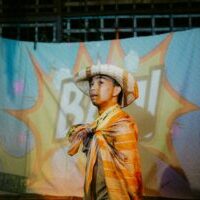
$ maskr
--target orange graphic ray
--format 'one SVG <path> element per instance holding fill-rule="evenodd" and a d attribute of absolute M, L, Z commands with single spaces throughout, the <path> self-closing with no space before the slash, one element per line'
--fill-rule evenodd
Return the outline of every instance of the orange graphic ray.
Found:
<path fill-rule="evenodd" d="M 145 147 L 155 155 L 167 163 L 177 171 L 185 177 L 184 173 L 177 157 L 175 149 L 172 142 L 171 131 L 172 126 L 175 120 L 180 116 L 187 113 L 187 112 L 191 112 L 199 108 L 196 106 L 189 102 L 178 94 L 171 86 L 164 76 L 163 80 L 160 91 L 161 91 L 160 97 L 157 110 L 161 113 L 156 113 L 157 119 L 155 133 L 153 139 L 149 142 L 143 143 L 141 144 Z M 148 54 L 141 58 L 140 67 L 139 71 L 135 74 L 138 75 L 146 76 L 150 73 L 150 69 L 156 66 L 160 66 L 164 67 L 165 57 L 166 52 L 173 35 L 169 34 L 164 41 L 160 43 L 157 47 Z M 170 109 L 165 110 L 166 107 Z"/>
<path fill-rule="evenodd" d="M 73 68 L 73 73 L 76 74 L 79 70 L 87 67 L 92 65 L 93 63 L 93 62 L 84 44 L 85 43 L 80 43 L 79 49 L 77 54 L 77 58 L 75 64 Z"/>
<path fill-rule="evenodd" d="M 188 101 L 178 93 L 173 88 L 168 81 L 166 77 L 164 77 L 162 88 L 163 92 L 163 100 L 160 100 L 158 110 L 161 110 L 161 112 L 166 113 L 166 111 L 168 115 L 164 116 L 162 116 L 162 120 L 159 120 L 154 138 L 148 143 L 143 145 L 152 152 L 158 157 L 162 160 L 170 165 L 185 178 L 186 177 L 177 157 L 175 149 L 173 145 L 172 138 L 172 132 L 171 132 L 173 125 L 178 117 L 179 117 L 190 112 L 200 109 L 199 107 L 192 103 Z M 165 141 L 165 146 L 163 149 L 162 147 L 158 148 L 159 144 L 157 144 L 161 141 Z"/>
<path fill-rule="evenodd" d="M 116 39 L 118 40 L 115 40 L 111 41 L 111 43 L 109 53 L 107 59 L 107 63 L 110 64 L 116 65 L 121 67 L 124 68 L 125 68 L 124 61 L 125 54 L 121 46 L 120 40 Z"/>
<path fill-rule="evenodd" d="M 165 39 L 152 50 L 147 54 L 144 56 L 140 58 L 140 66 L 135 75 L 138 76 L 149 76 L 150 74 L 151 69 L 157 67 L 155 66 L 159 66 L 164 67 L 165 57 L 165 55 L 167 51 L 169 45 L 172 39 L 173 35 L 174 34 L 169 34 Z"/>
<path fill-rule="evenodd" d="M 35 70 L 38 86 L 38 93 L 36 101 L 34 105 L 30 108 L 23 110 L 15 110 L 7 109 L 6 111 L 11 115 L 15 117 L 26 124 L 29 128 L 34 136 L 35 141 L 35 145 L 32 151 L 27 155 L 28 159 L 34 162 L 33 166 L 28 166 L 30 167 L 29 172 L 30 176 L 29 183 L 28 181 L 29 186 L 33 185 L 36 182 L 44 180 L 42 179 L 48 180 L 52 173 L 50 166 L 46 167 L 50 157 L 55 153 L 57 149 L 61 148 L 61 146 L 65 146 L 67 142 L 66 139 L 55 140 L 55 135 L 54 135 L 57 112 L 59 108 L 59 96 L 55 90 L 53 90 L 54 86 L 52 84 L 52 73 L 48 76 L 42 71 L 39 64 L 31 53 L 29 53 L 32 62 Z M 83 43 L 81 42 L 74 68 L 74 73 L 82 67 L 86 67 L 93 64 L 92 60 Z M 44 173 L 42 169 L 45 164 L 45 170 L 49 170 Z M 76 166 L 80 169 L 84 166 L 78 166 Z M 78 165 L 81 163 L 76 163 Z M 50 116 L 50 122 L 49 118 Z"/>
<path fill-rule="evenodd" d="M 182 114 L 192 111 L 197 108 L 193 105 L 186 101 L 187 100 L 181 99 L 177 100 L 178 94 L 171 96 L 172 99 L 176 101 L 180 108 L 176 109 L 171 111 L 172 115 L 168 111 L 168 118 L 163 118 L 163 121 L 157 119 L 156 126 L 161 128 L 156 128 L 155 132 L 154 137 L 151 142 L 141 142 L 142 146 L 146 148 L 155 155 L 167 163 L 183 175 L 184 174 L 175 152 L 174 145 L 173 147 L 170 131 L 170 129 L 175 119 Z M 166 38 L 152 50 L 144 56 L 140 58 L 140 68 L 136 71 L 135 76 L 138 80 L 141 77 L 150 76 L 150 71 L 156 67 L 164 68 L 165 64 L 165 56 L 169 45 L 172 39 L 173 34 L 168 34 Z M 124 58 L 125 54 L 122 48 L 119 40 L 115 40 L 111 42 L 109 54 L 107 60 L 108 63 L 117 64 L 124 67 Z M 172 89 L 165 81 L 164 86 L 165 87 L 161 87 L 161 91 L 165 89 L 168 94 Z M 164 110 L 160 106 L 163 102 L 158 102 L 158 110 Z M 157 145 L 158 142 L 162 145 Z M 168 89 L 171 88 L 171 90 Z M 167 125 L 166 123 L 167 120 Z"/>
<path fill-rule="evenodd" d="M 31 108 L 23 110 L 16 110 L 6 109 L 7 112 L 26 124 L 29 128 L 34 136 L 35 141 L 35 145 L 32 151 L 27 155 L 28 159 L 34 161 L 33 165 L 28 167 L 30 167 L 29 172 L 32 176 L 30 178 L 31 182 L 28 183 L 30 184 L 37 180 L 35 179 L 40 179 L 43 175 L 41 170 L 43 165 L 52 154 L 62 145 L 67 142 L 63 139 L 58 142 L 53 140 L 54 136 L 56 118 L 56 114 L 58 109 L 58 94 L 52 89 L 54 88 L 51 82 L 53 78 L 44 74 L 41 69 L 39 65 L 32 54 L 30 53 L 30 57 L 34 67 L 37 79 L 38 87 L 38 93 L 37 98 L 35 104 Z M 49 168 L 49 174 L 52 172 Z"/>

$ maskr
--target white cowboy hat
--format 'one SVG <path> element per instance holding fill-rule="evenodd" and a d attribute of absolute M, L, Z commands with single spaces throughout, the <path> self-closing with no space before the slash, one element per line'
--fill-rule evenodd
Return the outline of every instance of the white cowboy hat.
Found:
<path fill-rule="evenodd" d="M 96 75 L 105 75 L 110 77 L 116 81 L 118 82 L 122 89 L 123 94 L 122 96 L 121 107 L 125 107 L 132 103 L 134 100 L 138 98 L 138 88 L 137 83 L 134 79 L 132 75 L 127 71 L 126 70 L 114 65 L 108 64 L 96 64 L 98 65 L 93 65 L 84 69 L 80 70 L 79 72 L 75 74 L 74 79 L 77 86 L 82 92 L 89 96 L 89 82 L 88 80 L 92 77 Z"/>

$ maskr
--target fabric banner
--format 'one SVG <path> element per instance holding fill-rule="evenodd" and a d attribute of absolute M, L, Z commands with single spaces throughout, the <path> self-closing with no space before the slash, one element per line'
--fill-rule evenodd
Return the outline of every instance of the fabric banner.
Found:
<path fill-rule="evenodd" d="M 139 146 L 142 168 L 144 187 L 144 195 L 183 198 L 200 197 L 200 191 L 200 78 L 200 29 L 191 30 L 160 35 L 116 40 L 80 43 L 37 43 L 0 39 L 0 154 L 0 192 L 31 193 L 64 196 L 83 196 L 83 190 L 85 163 L 85 155 L 81 152 L 75 156 L 71 157 L 66 154 L 68 146 L 65 133 L 72 124 L 91 122 L 95 119 L 97 112 L 96 108 L 92 105 L 88 97 L 82 94 L 76 87 L 73 81 L 73 74 L 81 68 L 98 63 L 107 63 L 116 64 L 129 70 L 138 82 L 140 98 L 124 109 L 136 119 L 139 129 Z"/>

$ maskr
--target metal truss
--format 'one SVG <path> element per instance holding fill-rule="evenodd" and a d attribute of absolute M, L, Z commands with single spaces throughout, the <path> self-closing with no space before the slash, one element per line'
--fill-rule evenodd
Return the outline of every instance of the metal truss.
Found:
<path fill-rule="evenodd" d="M 0 0 L 0 36 L 13 39 L 38 42 L 70 42 L 91 41 L 142 36 L 153 35 L 169 32 L 177 31 L 200 27 L 200 0 L 181 0 L 177 1 L 173 0 L 169 1 L 165 0 L 112 0 L 108 1 L 102 0 L 101 1 L 93 0 L 16 0 L 14 5 L 12 0 Z"/>
<path fill-rule="evenodd" d="M 70 17 L 63 19 L 63 33 L 65 40 L 69 41 L 73 41 L 77 39 L 77 38 L 81 41 L 102 40 L 119 38 L 123 38 L 140 36 L 144 36 L 153 35 L 170 32 L 185 30 L 197 27 L 200 27 L 200 14 L 166 14 L 162 15 L 150 14 L 144 15 L 128 15 L 108 16 L 78 17 Z"/>

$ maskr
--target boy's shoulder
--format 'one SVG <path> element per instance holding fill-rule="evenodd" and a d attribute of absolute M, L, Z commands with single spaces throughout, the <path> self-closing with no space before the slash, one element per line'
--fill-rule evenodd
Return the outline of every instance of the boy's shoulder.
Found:
<path fill-rule="evenodd" d="M 129 114 L 121 108 L 119 108 L 117 112 L 115 114 L 112 119 L 112 123 L 131 123 L 136 124 L 134 117 Z"/>

